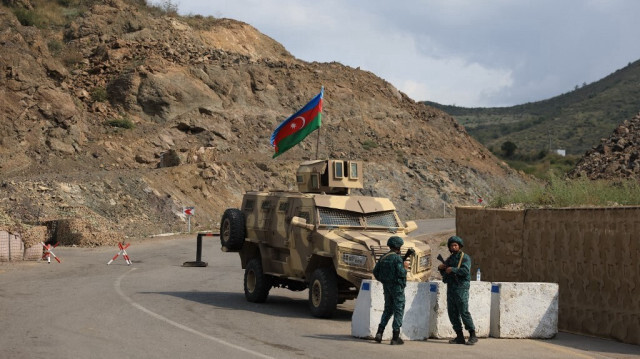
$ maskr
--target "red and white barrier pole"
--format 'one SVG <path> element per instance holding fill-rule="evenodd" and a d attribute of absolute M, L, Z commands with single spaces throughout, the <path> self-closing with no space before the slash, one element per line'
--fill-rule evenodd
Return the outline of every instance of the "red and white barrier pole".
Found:
<path fill-rule="evenodd" d="M 52 245 L 41 242 L 44 248 L 44 252 L 42 258 L 43 259 L 47 259 L 48 264 L 52 263 L 51 262 L 51 256 L 53 256 L 58 263 L 61 263 L 61 261 L 55 254 L 52 250 L 53 248 L 57 247 L 58 243 L 52 246 Z"/>
<path fill-rule="evenodd" d="M 130 243 L 127 243 L 125 247 L 122 243 L 118 243 L 119 251 L 106 265 L 110 265 L 119 255 L 122 255 L 128 265 L 131 265 L 131 261 L 126 251 L 126 250 L 130 245 Z"/>

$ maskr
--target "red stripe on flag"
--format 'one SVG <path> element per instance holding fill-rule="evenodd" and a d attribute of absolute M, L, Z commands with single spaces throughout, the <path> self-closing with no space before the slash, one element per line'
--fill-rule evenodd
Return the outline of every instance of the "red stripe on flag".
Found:
<path fill-rule="evenodd" d="M 277 133 L 274 143 L 276 147 L 281 140 L 299 131 L 308 125 L 322 111 L 322 100 L 320 100 L 318 105 L 309 111 L 293 119 Z M 293 127 L 290 125 L 297 125 L 303 123 L 299 119 L 300 117 L 304 118 L 304 126 L 297 127 Z"/>

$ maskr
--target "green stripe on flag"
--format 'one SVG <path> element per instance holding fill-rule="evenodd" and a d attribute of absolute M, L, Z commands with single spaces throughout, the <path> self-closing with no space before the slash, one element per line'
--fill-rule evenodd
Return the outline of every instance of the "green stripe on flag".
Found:
<path fill-rule="evenodd" d="M 278 144 L 278 152 L 274 154 L 272 158 L 274 158 L 280 155 L 300 142 L 305 138 L 312 132 L 317 129 L 321 126 L 321 113 L 317 113 L 319 114 L 307 125 L 299 131 L 281 140 Z"/>

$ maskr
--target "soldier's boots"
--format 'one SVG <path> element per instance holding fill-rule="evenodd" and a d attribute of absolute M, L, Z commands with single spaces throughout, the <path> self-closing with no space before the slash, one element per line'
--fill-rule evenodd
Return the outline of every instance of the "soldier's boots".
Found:
<path fill-rule="evenodd" d="M 478 342 L 478 338 L 477 338 L 475 330 L 471 330 L 469 331 L 470 335 L 469 338 L 466 344 L 469 345 L 473 345 Z"/>
<path fill-rule="evenodd" d="M 458 330 L 456 331 L 457 337 L 448 341 L 451 344 L 465 344 L 465 340 L 464 335 L 462 330 Z M 476 340 L 477 342 L 477 339 Z"/>
<path fill-rule="evenodd" d="M 375 340 L 376 342 L 381 343 L 383 334 L 385 327 L 381 325 L 379 325 L 378 330 L 375 336 Z"/>
<path fill-rule="evenodd" d="M 400 332 L 399 330 L 397 331 L 394 330 L 392 339 L 390 343 L 392 345 L 400 345 L 404 344 L 404 342 L 399 336 Z"/>

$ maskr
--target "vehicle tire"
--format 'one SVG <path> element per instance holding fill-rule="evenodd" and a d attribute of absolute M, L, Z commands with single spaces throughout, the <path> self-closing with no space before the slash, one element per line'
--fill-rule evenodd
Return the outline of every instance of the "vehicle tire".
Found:
<path fill-rule="evenodd" d="M 311 275 L 309 283 L 309 306 L 313 316 L 323 318 L 330 318 L 335 311 L 338 299 L 338 294 L 337 277 L 333 268 L 318 268 Z"/>
<path fill-rule="evenodd" d="M 257 303 L 262 303 L 266 301 L 271 287 L 271 280 L 269 276 L 264 274 L 260 258 L 252 258 L 247 264 L 244 276 L 244 290 L 247 301 Z"/>
<path fill-rule="evenodd" d="M 225 210 L 221 220 L 220 240 L 222 247 L 229 251 L 239 251 L 242 247 L 244 243 L 246 233 L 246 229 L 244 213 L 238 209 L 230 208 Z"/>

